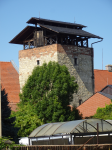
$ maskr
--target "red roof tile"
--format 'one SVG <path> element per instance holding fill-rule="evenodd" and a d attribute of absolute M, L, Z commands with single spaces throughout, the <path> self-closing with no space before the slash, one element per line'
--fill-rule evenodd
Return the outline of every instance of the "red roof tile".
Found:
<path fill-rule="evenodd" d="M 20 101 L 19 96 L 20 89 L 19 80 L 19 75 L 18 73 L 13 66 L 11 62 L 0 62 L 1 76 L 1 81 L 2 89 L 5 89 L 5 91 L 8 95 L 9 105 L 10 105 L 12 110 L 15 110 L 16 108 L 16 103 L 18 103 Z"/>
<path fill-rule="evenodd" d="M 96 112 L 97 108 L 100 107 L 102 108 L 105 107 L 106 104 L 110 104 L 111 102 L 111 100 L 107 97 L 106 97 L 103 95 L 99 93 L 97 93 L 95 94 L 79 106 L 78 105 L 77 110 L 78 108 L 81 114 L 82 112 L 83 118 L 93 116 Z"/>
<path fill-rule="evenodd" d="M 95 93 L 101 91 L 104 87 L 108 85 L 112 85 L 112 72 L 110 72 L 107 70 L 96 70 L 95 68 L 94 72 L 95 80 Z"/>

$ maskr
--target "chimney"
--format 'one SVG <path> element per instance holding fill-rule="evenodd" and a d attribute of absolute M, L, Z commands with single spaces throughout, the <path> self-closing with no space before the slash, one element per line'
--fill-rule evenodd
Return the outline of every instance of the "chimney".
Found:
<path fill-rule="evenodd" d="M 110 72 L 112 72 L 112 65 L 107 65 L 105 66 L 106 70 L 108 70 Z"/>

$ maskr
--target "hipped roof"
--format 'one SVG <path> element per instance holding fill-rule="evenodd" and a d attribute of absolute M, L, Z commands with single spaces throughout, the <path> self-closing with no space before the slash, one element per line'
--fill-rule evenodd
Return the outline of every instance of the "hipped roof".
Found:
<path fill-rule="evenodd" d="M 41 27 L 46 28 L 49 30 L 51 30 L 57 33 L 59 33 L 71 35 L 79 36 L 91 38 L 96 38 L 103 39 L 100 37 L 95 35 L 83 30 L 79 29 L 75 29 L 69 28 L 59 27 L 47 25 L 39 24 Z"/>
<path fill-rule="evenodd" d="M 62 27 L 51 26 L 49 25 L 38 24 L 39 26 L 45 29 L 55 32 L 57 34 L 65 34 L 75 36 L 80 36 L 90 38 L 97 38 L 102 39 L 102 38 L 96 35 L 90 33 L 86 31 L 79 29 L 66 28 Z M 23 29 L 20 33 L 13 38 L 9 43 L 19 44 L 23 44 L 23 41 L 33 38 L 34 31 L 36 30 L 40 30 L 40 28 L 36 27 L 36 28 L 32 26 L 27 26 L 27 27 Z"/>
<path fill-rule="evenodd" d="M 35 27 L 31 26 L 28 26 L 26 27 L 17 35 L 8 43 L 21 44 L 23 44 L 23 41 L 26 40 L 31 39 L 33 36 L 34 30 L 35 32 Z"/>

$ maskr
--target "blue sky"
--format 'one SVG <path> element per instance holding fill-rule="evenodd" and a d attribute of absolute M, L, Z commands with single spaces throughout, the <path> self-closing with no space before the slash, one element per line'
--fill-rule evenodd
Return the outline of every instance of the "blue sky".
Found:
<path fill-rule="evenodd" d="M 87 26 L 84 30 L 104 38 L 102 42 L 97 43 L 93 45 L 94 51 L 94 68 L 97 69 L 102 69 L 102 49 L 103 51 L 103 70 L 107 64 L 112 64 L 112 0 L 54 0 L 56 1 L 50 0 L 0 0 L 0 61 L 7 61 L 14 60 L 14 61 L 19 68 L 18 53 L 20 52 L 18 51 L 23 49 L 23 45 L 11 44 L 8 42 L 13 39 L 21 30 L 27 26 L 27 21 L 32 17 L 39 17 L 39 11 L 40 13 L 40 18 L 44 18 L 47 19 L 60 21 L 69 22 L 73 23 L 75 17 L 75 23 L 83 24 L 83 25 Z M 99 40 L 97 39 L 90 39 L 89 42 L 89 46 L 90 48 L 92 42 L 95 42 Z"/>

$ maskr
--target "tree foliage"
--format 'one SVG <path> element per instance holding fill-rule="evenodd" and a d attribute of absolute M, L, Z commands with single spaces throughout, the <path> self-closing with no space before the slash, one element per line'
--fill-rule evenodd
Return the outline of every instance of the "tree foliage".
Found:
<path fill-rule="evenodd" d="M 24 102 L 24 106 L 22 102 L 21 101 L 18 105 L 17 111 L 16 112 L 12 112 L 11 117 L 15 117 L 16 115 L 16 119 L 14 123 L 16 125 L 14 126 L 19 128 L 18 135 L 18 136 L 25 137 L 29 136 L 30 133 L 37 127 L 43 124 L 43 122 L 41 122 L 36 113 L 33 106 L 32 106 L 28 103 L 25 104 Z"/>
<path fill-rule="evenodd" d="M 15 123 L 17 127 L 21 127 L 22 132 L 18 131 L 20 136 L 25 130 L 31 131 L 30 132 L 35 128 L 39 126 L 39 124 L 53 122 L 60 122 L 73 120 L 82 118 L 81 117 L 77 109 L 75 107 L 71 112 L 71 108 L 68 106 L 73 99 L 73 92 L 77 92 L 78 86 L 76 82 L 75 83 L 75 78 L 70 76 L 69 72 L 66 66 L 60 66 L 58 63 L 54 62 L 50 62 L 47 64 L 45 63 L 41 66 L 39 66 L 35 67 L 32 73 L 29 77 L 24 86 L 20 95 L 21 102 L 20 102 L 18 111 L 14 113 L 14 116 L 16 116 L 16 121 Z M 32 119 L 33 117 L 34 115 L 34 119 Z M 31 122 L 30 124 L 29 126 L 29 122 Z M 28 134 L 23 134 L 25 135 L 29 134 L 26 132 Z M 27 126 L 28 123 L 28 128 Z"/>
<path fill-rule="evenodd" d="M 17 142 L 17 138 L 19 138 L 17 136 L 18 128 L 15 128 L 13 124 L 14 120 L 15 122 L 15 117 L 9 118 L 11 114 L 11 108 L 9 107 L 9 103 L 7 97 L 7 95 L 4 88 L 1 92 L 1 107 L 2 121 L 2 136 L 6 137 L 10 137 L 9 136 L 16 142 Z"/>
<path fill-rule="evenodd" d="M 98 108 L 95 115 L 94 114 L 93 118 L 97 118 L 106 120 L 110 120 L 108 119 L 112 120 L 112 104 L 108 105 L 107 105 L 103 108 Z"/>
<path fill-rule="evenodd" d="M 19 149 L 19 146 L 17 144 L 15 144 L 15 142 L 12 141 L 10 141 L 10 138 L 7 138 L 7 137 L 2 137 L 2 138 L 0 138 L 0 150 L 5 150 L 5 149 L 9 149 L 12 150 L 15 149 L 15 150 L 18 150 Z M 14 148 L 16 146 L 16 148 Z M 18 147 L 17 146 L 18 146 Z"/>

